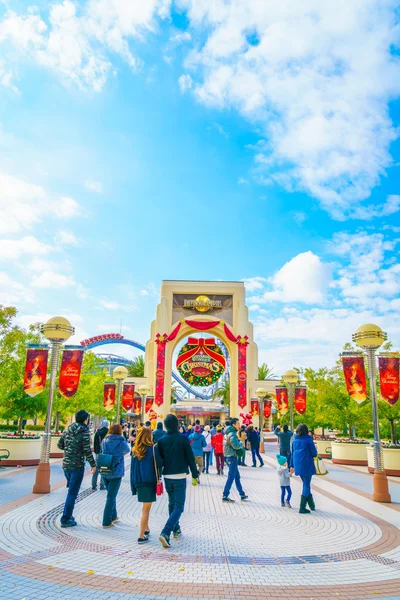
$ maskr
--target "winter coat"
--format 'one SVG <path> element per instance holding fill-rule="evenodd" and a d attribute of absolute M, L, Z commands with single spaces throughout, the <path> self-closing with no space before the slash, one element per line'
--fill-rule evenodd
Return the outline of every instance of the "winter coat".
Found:
<path fill-rule="evenodd" d="M 260 438 L 259 434 L 255 431 L 251 431 L 253 432 L 247 433 L 247 438 L 249 442 L 252 449 L 258 449 L 260 446 Z"/>
<path fill-rule="evenodd" d="M 96 431 L 94 438 L 94 450 L 95 454 L 99 454 L 101 451 L 101 444 L 108 432 L 108 428 L 106 427 L 102 427 Z"/>
<path fill-rule="evenodd" d="M 166 478 L 169 475 L 188 474 L 190 469 L 193 478 L 198 478 L 199 474 L 197 468 L 192 450 L 187 437 L 177 432 L 167 432 L 167 434 L 161 438 L 158 444 L 158 449 L 163 465 L 163 474 Z"/>
<path fill-rule="evenodd" d="M 203 450 L 206 446 L 207 444 L 205 439 L 201 432 L 196 432 L 189 436 L 189 440 L 194 456 L 203 456 Z"/>
<path fill-rule="evenodd" d="M 292 431 L 288 431 L 286 432 L 280 431 L 276 428 L 273 433 L 278 437 L 280 446 L 280 453 L 282 454 L 286 452 L 290 451 L 291 436 L 292 437 L 293 436 L 293 432 Z"/>
<path fill-rule="evenodd" d="M 290 467 L 294 467 L 295 474 L 299 476 L 313 476 L 316 472 L 314 459 L 318 454 L 315 444 L 309 435 L 301 436 L 295 434 L 292 445 L 292 452 L 290 460 Z"/>
<path fill-rule="evenodd" d="M 206 443 L 206 445 L 204 449 L 204 452 L 211 452 L 212 448 L 212 437 L 211 432 L 206 432 L 205 430 L 202 434 L 205 439 Z"/>
<path fill-rule="evenodd" d="M 224 450 L 224 436 L 221 431 L 215 434 L 215 435 L 212 439 L 212 445 L 216 454 L 223 454 Z"/>
<path fill-rule="evenodd" d="M 277 469 L 277 470 L 279 477 L 280 482 L 280 486 L 290 486 L 290 477 L 291 477 L 289 469 L 287 465 L 285 466 L 279 465 Z"/>
<path fill-rule="evenodd" d="M 63 465 L 63 469 L 67 471 L 72 471 L 84 468 L 85 458 L 93 469 L 96 465 L 91 449 L 91 444 L 89 428 L 85 425 L 75 422 L 70 425 L 63 433 L 58 442 L 58 448 L 64 451 Z"/>
<path fill-rule="evenodd" d="M 155 471 L 154 459 L 155 458 L 159 474 L 161 473 L 162 463 L 157 446 L 152 446 L 147 448 L 144 458 L 140 460 L 135 456 L 132 457 L 130 478 L 132 494 L 134 494 L 137 487 L 148 485 L 155 485 L 157 482 L 156 469 Z M 153 453 L 153 447 L 154 449 L 154 456 Z"/>
<path fill-rule="evenodd" d="M 153 433 L 153 441 L 156 445 L 160 439 L 166 434 L 166 431 L 163 429 L 156 429 Z"/>
<path fill-rule="evenodd" d="M 108 479 L 115 479 L 124 477 L 125 470 L 124 455 L 130 453 L 130 447 L 122 435 L 114 434 L 110 434 L 102 441 L 102 453 L 107 454 L 111 454 L 113 458 L 112 462 L 113 474 L 104 476 Z"/>
<path fill-rule="evenodd" d="M 236 428 L 231 425 L 225 429 L 224 450 L 224 457 L 237 457 L 236 450 L 240 450 L 244 448 L 244 445 L 239 441 Z"/>

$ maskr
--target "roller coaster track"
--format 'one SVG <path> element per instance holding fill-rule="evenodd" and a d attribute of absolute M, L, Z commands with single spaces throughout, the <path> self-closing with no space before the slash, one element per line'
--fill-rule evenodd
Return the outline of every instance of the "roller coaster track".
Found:
<path fill-rule="evenodd" d="M 111 344 L 124 344 L 138 349 L 144 352 L 146 347 L 141 343 L 134 340 L 127 339 L 119 334 L 106 334 L 84 340 L 80 343 L 87 349 L 92 349 L 101 346 Z M 179 385 L 197 398 L 205 400 L 212 400 L 212 394 L 205 394 L 200 392 L 192 387 L 183 379 L 179 375 L 174 369 L 172 375 Z M 121 364 L 126 365 L 132 364 L 133 361 L 116 355 L 108 355 L 103 353 L 98 355 L 109 363 L 117 365 Z M 180 398 L 179 393 L 176 397 Z"/>

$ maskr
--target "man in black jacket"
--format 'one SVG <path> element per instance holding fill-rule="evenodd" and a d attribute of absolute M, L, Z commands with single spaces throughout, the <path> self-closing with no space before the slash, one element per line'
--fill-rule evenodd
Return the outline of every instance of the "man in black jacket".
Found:
<path fill-rule="evenodd" d="M 97 463 L 97 458 L 101 451 L 101 445 L 103 440 L 107 434 L 109 429 L 109 422 L 107 419 L 103 418 L 100 423 L 100 428 L 96 432 L 94 438 L 94 452 L 96 456 L 96 465 Z M 97 468 L 92 477 L 92 489 L 95 490 L 97 489 L 97 484 L 99 472 Z M 106 489 L 104 481 L 101 475 L 100 484 L 100 490 L 104 490 Z"/>
<path fill-rule="evenodd" d="M 165 418 L 164 423 L 167 433 L 158 440 L 158 450 L 163 463 L 163 474 L 169 502 L 169 518 L 164 526 L 159 539 L 162 545 L 166 548 L 171 547 L 170 538 L 171 532 L 176 539 L 182 534 L 181 530 L 179 520 L 184 510 L 186 495 L 186 478 L 190 468 L 193 480 L 198 480 L 199 475 L 192 450 L 187 437 L 178 433 L 178 420 L 175 415 L 170 414 Z"/>

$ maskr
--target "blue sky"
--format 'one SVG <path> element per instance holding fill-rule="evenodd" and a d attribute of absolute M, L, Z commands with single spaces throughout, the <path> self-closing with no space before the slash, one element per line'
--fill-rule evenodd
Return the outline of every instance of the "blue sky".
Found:
<path fill-rule="evenodd" d="M 0 275 L 0 303 L 17 305 L 22 325 L 60 313 L 68 316 L 77 329 L 76 339 L 118 329 L 122 318 L 123 334 L 146 342 L 162 279 L 210 279 L 245 280 L 261 360 L 266 360 L 279 373 L 290 366 L 329 366 L 360 323 L 372 321 L 383 326 L 397 347 L 400 341 L 398 240 L 400 236 L 399 124 L 400 107 L 399 18 L 394 1 L 365 0 L 316 2 L 236 0 L 143 0 L 139 2 L 92 0 L 85 2 L 0 2 Z"/>

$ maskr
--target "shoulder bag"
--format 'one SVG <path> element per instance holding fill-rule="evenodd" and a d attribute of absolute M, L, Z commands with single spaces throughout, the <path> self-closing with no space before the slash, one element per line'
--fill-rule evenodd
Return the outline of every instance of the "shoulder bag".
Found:
<path fill-rule="evenodd" d="M 159 496 L 163 495 L 164 491 L 164 488 L 163 483 L 160 478 L 159 471 L 157 465 L 155 454 L 155 447 L 153 444 L 153 457 L 155 470 L 157 482 L 156 485 L 156 495 Z"/>

